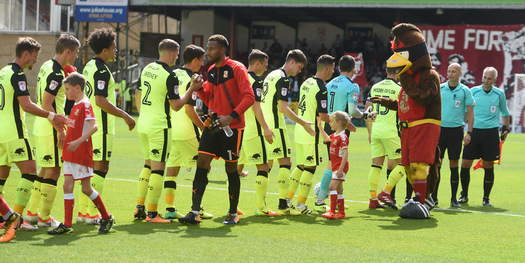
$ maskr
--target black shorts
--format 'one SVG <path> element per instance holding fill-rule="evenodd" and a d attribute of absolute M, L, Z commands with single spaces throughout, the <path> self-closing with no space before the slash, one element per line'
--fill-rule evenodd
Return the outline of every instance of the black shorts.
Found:
<path fill-rule="evenodd" d="M 494 161 L 499 159 L 500 152 L 499 143 L 500 142 L 498 128 L 486 129 L 478 129 L 474 128 L 472 132 L 471 141 L 468 145 L 464 147 L 462 159 L 471 160 L 482 158 L 485 161 Z"/>
<path fill-rule="evenodd" d="M 331 129 L 330 124 L 325 122 L 324 129 L 327 134 L 330 135 L 335 132 Z M 326 143 L 325 143 L 327 147 L 328 159 L 331 160 L 330 153 L 330 146 L 331 146 L 330 142 Z M 350 137 L 350 131 L 346 129 L 345 128 L 345 132 L 348 138 Z"/>
<path fill-rule="evenodd" d="M 441 131 L 438 145 L 441 151 L 440 158 L 443 159 L 445 155 L 445 152 L 448 148 L 448 156 L 449 160 L 459 160 L 461 152 L 461 150 L 464 134 L 463 127 L 450 128 L 446 127 L 441 127 Z"/>
<path fill-rule="evenodd" d="M 211 135 L 210 130 L 206 128 L 203 132 L 199 143 L 199 147 L 198 152 L 214 156 L 216 158 L 222 158 L 226 161 L 237 161 L 242 141 L 243 131 L 242 129 L 232 129 L 233 135 L 228 138 L 223 130 L 218 130 L 215 134 Z"/>

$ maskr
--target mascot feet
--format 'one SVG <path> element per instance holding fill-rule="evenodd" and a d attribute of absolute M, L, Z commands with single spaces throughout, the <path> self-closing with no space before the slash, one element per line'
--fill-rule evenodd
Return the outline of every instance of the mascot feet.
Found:
<path fill-rule="evenodd" d="M 419 197 L 415 197 L 408 201 L 409 202 L 404 205 L 400 211 L 400 212 L 399 216 L 403 218 L 412 219 L 429 219 L 430 215 L 429 211 L 426 206 L 420 203 Z"/>

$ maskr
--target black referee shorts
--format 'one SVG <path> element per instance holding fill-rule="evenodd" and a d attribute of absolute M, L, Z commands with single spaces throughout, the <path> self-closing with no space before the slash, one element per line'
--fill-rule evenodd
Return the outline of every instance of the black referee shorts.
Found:
<path fill-rule="evenodd" d="M 498 160 L 500 155 L 499 142 L 500 142 L 498 128 L 484 129 L 478 129 L 474 128 L 472 132 L 471 141 L 468 145 L 464 147 L 463 154 L 462 158 L 468 160 L 478 159 L 481 158 L 485 161 L 491 161 Z"/>
<path fill-rule="evenodd" d="M 438 145 L 441 151 L 440 158 L 443 159 L 445 155 L 445 152 L 448 148 L 448 156 L 449 160 L 459 160 L 461 152 L 461 149 L 464 135 L 463 126 L 459 127 L 451 128 L 445 127 L 441 127 L 441 131 Z"/>
<path fill-rule="evenodd" d="M 229 137 L 226 136 L 225 131 L 221 129 L 212 135 L 209 128 L 205 128 L 200 139 L 198 152 L 211 155 L 217 158 L 225 159 L 223 160 L 232 162 L 235 161 L 239 158 L 239 150 L 241 146 L 243 133 L 243 129 L 232 129 L 233 135 Z"/>

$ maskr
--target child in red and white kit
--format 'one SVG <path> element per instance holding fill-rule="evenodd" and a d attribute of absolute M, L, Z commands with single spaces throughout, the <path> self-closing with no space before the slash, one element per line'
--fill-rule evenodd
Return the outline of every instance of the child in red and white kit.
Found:
<path fill-rule="evenodd" d="M 75 180 L 81 180 L 82 192 L 92 200 L 101 214 L 102 218 L 100 222 L 99 234 L 104 234 L 108 233 L 115 221 L 113 216 L 108 213 L 102 200 L 98 192 L 91 187 L 90 177 L 93 177 L 93 151 L 91 137 L 98 129 L 92 107 L 88 99 L 84 97 L 84 89 L 86 82 L 85 78 L 81 74 L 74 72 L 64 79 L 65 92 L 67 97 L 75 102 L 70 114 L 62 158 L 64 162 L 64 182 L 63 189 L 64 193 L 65 221 L 56 228 L 46 232 L 52 235 L 73 233 L 72 223 L 74 203 L 74 184 Z"/>
<path fill-rule="evenodd" d="M 342 219 L 346 218 L 344 203 L 343 186 L 349 167 L 348 158 L 348 138 L 345 132 L 345 129 L 349 121 L 349 118 L 347 114 L 341 111 L 337 111 L 330 114 L 330 120 L 329 124 L 331 129 L 335 131 L 332 135 L 328 136 L 322 129 L 322 133 L 325 141 L 331 140 L 330 151 L 330 155 L 332 166 L 332 179 L 329 186 L 331 203 L 330 204 L 330 210 L 322 215 L 324 217 L 330 219 Z M 337 205 L 338 212 L 336 213 L 336 207 Z"/>

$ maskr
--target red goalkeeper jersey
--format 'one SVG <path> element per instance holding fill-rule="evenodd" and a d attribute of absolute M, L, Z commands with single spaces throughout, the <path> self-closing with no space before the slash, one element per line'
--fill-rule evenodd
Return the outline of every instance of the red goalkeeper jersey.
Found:
<path fill-rule="evenodd" d="M 212 111 L 224 116 L 231 114 L 234 119 L 229 126 L 232 128 L 241 128 L 245 127 L 244 120 L 244 113 L 249 107 L 253 105 L 255 98 L 251 84 L 248 75 L 246 67 L 241 63 L 227 57 L 220 67 L 216 67 L 214 63 L 209 69 L 207 73 L 208 80 L 205 82 L 202 89 L 198 91 L 199 97 L 208 107 Z M 225 93 L 225 88 L 229 92 Z"/>

